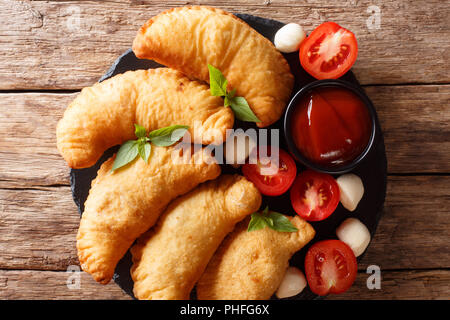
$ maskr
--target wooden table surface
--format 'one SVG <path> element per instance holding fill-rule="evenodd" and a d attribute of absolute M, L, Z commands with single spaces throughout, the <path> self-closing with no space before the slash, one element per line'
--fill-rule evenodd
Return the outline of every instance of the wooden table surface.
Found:
<path fill-rule="evenodd" d="M 103 286 L 94 282 L 89 275 L 81 273 L 80 289 L 67 287 L 68 267 L 78 267 L 75 245 L 79 216 L 71 195 L 69 183 L 69 169 L 58 153 L 55 144 L 55 127 L 65 108 L 82 87 L 94 84 L 119 55 L 130 47 L 136 31 L 149 18 L 167 8 L 189 4 L 203 4 L 279 20 L 301 23 L 308 33 L 323 21 L 332 20 L 352 30 L 357 36 L 360 52 L 353 70 L 377 109 L 384 133 L 388 159 L 388 185 L 384 213 L 373 241 L 359 266 L 357 281 L 348 292 L 328 299 L 450 299 L 450 119 L 450 6 L 446 0 L 384 0 L 338 1 L 316 0 L 303 1 L 287 0 L 133 1 L 25 1 L 0 0 L 0 181 L 0 299 L 129 299 L 114 283 Z M 366 285 L 368 265 L 378 265 L 381 269 L 381 289 L 369 290 Z M 374 14 L 378 8 L 380 18 L 378 28 Z"/>

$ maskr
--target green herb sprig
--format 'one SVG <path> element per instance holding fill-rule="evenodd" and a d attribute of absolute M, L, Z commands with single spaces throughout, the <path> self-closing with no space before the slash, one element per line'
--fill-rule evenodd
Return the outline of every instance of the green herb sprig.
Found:
<path fill-rule="evenodd" d="M 252 214 L 247 230 L 248 232 L 262 229 L 266 227 L 266 226 L 274 230 L 281 232 L 294 232 L 299 231 L 290 221 L 287 217 L 280 213 L 275 212 L 269 210 L 267 205 L 266 208 L 261 212 L 257 212 Z"/>
<path fill-rule="evenodd" d="M 227 88 L 227 84 L 228 84 L 226 79 L 220 70 L 209 64 L 208 65 L 209 74 L 210 80 L 210 87 L 211 95 L 215 96 L 224 97 L 224 106 L 232 109 L 234 113 L 236 118 L 243 121 L 252 122 L 261 122 L 249 107 L 248 103 L 244 97 L 235 96 L 236 92 L 236 88 L 229 92 L 228 92 Z"/>
<path fill-rule="evenodd" d="M 111 172 L 126 165 L 135 159 L 138 155 L 147 163 L 151 153 L 151 144 L 163 147 L 169 146 L 175 143 L 183 137 L 185 133 L 189 128 L 188 126 L 180 125 L 175 125 L 162 128 L 152 131 L 147 135 L 146 129 L 138 124 L 134 124 L 135 128 L 135 134 L 137 138 L 136 140 L 129 140 L 122 144 L 117 154 Z"/>

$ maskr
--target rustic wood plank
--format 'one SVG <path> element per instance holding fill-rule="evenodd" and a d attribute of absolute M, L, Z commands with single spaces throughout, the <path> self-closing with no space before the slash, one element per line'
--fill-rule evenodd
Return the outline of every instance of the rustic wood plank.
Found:
<path fill-rule="evenodd" d="M 440 172 L 450 172 L 450 113 L 446 111 L 450 98 L 450 85 L 428 85 L 424 86 L 378 86 L 366 87 L 366 91 L 373 101 L 378 112 L 385 139 L 388 161 L 388 169 L 389 173 Z M 24 187 L 69 184 L 68 168 L 56 149 L 55 130 L 57 121 L 62 117 L 63 111 L 76 94 L 30 93 L 18 93 L 10 94 L 0 93 L 0 187 Z"/>
<path fill-rule="evenodd" d="M 114 282 L 104 286 L 94 282 L 88 274 L 80 273 L 80 289 L 68 289 L 67 284 L 68 278 L 75 274 L 66 272 L 44 271 L 4 270 L 0 270 L 0 299 L 65 299 L 69 300 L 88 299 L 130 299 Z M 346 292 L 340 295 L 330 295 L 326 299 L 336 300 L 343 299 L 450 299 L 450 270 L 428 270 L 426 271 L 382 271 L 381 289 L 369 290 L 366 285 L 368 275 L 364 273 L 359 273 L 354 285 Z"/>
<path fill-rule="evenodd" d="M 330 295 L 326 299 L 335 300 L 345 300 L 349 299 L 360 300 L 375 300 L 379 299 L 388 300 L 395 300 L 399 299 L 408 300 L 450 300 L 450 270 L 428 270 L 420 271 L 416 270 L 410 271 L 385 271 L 381 270 L 381 288 L 369 290 L 366 284 L 369 274 L 359 273 L 355 282 L 351 288 L 345 293 L 338 295 Z"/>
<path fill-rule="evenodd" d="M 388 178 L 387 192 L 383 215 L 381 219 L 374 238 L 369 248 L 359 264 L 360 268 L 364 269 L 369 265 L 375 264 L 383 269 L 448 268 L 450 264 L 450 248 L 447 243 L 450 238 L 450 223 L 448 216 L 450 209 L 450 176 L 436 176 L 396 177 L 392 176 Z"/>
<path fill-rule="evenodd" d="M 3 22 L 0 26 L 0 46 L 2 53 L 0 64 L 0 90 L 27 89 L 76 89 L 90 85 L 97 80 L 120 54 L 130 47 L 137 30 L 150 17 L 168 8 L 190 4 L 203 4 L 279 20 L 285 22 L 300 22 L 308 33 L 322 22 L 329 20 L 335 21 L 352 30 L 357 35 L 359 46 L 359 58 L 353 70 L 363 84 L 428 83 L 450 83 L 450 75 L 448 63 L 450 55 L 450 30 L 448 22 L 450 8 L 444 1 L 436 0 L 401 1 L 388 0 L 334 1 L 312 0 L 307 2 L 278 0 L 241 0 L 229 1 L 219 0 L 197 1 L 167 1 L 163 3 L 151 1 L 36 1 L 30 2 L 6 0 L 0 0 L 1 5 L 0 18 Z M 374 5 L 379 7 L 381 16 L 380 29 L 368 29 L 367 22 L 373 13 L 368 8 Z"/>
<path fill-rule="evenodd" d="M 12 189 L 0 189 L 0 268 L 8 269 L 64 270 L 70 265 L 78 265 L 78 259 L 76 255 L 76 236 L 80 218 L 72 198 L 69 186 L 52 188 L 28 189 L 24 190 Z"/>
<path fill-rule="evenodd" d="M 388 162 L 388 173 L 436 172 L 450 172 L 450 166 L 450 86 L 420 86 L 416 85 L 396 87 L 381 86 L 368 87 L 364 89 L 375 105 L 384 135 Z"/>
<path fill-rule="evenodd" d="M 70 272 L 44 271 L 6 270 L 0 270 L 0 299 L 17 300 L 21 299 L 52 300 L 83 300 L 106 299 L 110 300 L 123 299 L 132 299 L 126 294 L 113 282 L 106 285 L 102 285 L 97 283 L 87 274 L 83 272 L 78 273 Z M 71 281 L 79 276 L 79 280 Z M 79 286 L 75 285 L 79 283 Z"/>
<path fill-rule="evenodd" d="M 450 185 L 450 177 L 432 176 L 420 176 L 416 177 L 389 177 L 388 190 L 384 213 L 372 243 L 359 265 L 362 270 L 372 264 L 378 265 L 383 269 L 450 268 L 450 250 L 448 246 L 450 235 L 450 221 L 447 214 L 450 210 L 450 196 L 448 192 Z M 69 187 L 55 187 L 51 188 L 27 189 L 0 189 L 0 269 L 66 270 L 67 266 L 78 264 L 75 246 L 76 233 L 79 223 L 79 217 L 75 204 L 73 203 Z"/>
<path fill-rule="evenodd" d="M 56 122 L 61 118 L 66 107 L 73 98 L 75 94 L 62 94 L 22 93 L 20 94 L 0 94 L 0 186 L 9 187 L 23 187 L 33 185 L 56 185 L 69 183 L 69 169 L 56 148 Z"/>

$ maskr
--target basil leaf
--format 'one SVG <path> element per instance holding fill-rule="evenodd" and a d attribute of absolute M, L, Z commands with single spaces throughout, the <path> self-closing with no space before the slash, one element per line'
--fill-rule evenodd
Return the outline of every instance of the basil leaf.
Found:
<path fill-rule="evenodd" d="M 146 136 L 146 129 L 144 127 L 137 124 L 134 124 L 135 128 L 135 135 L 139 138 L 145 138 Z"/>
<path fill-rule="evenodd" d="M 210 89 L 211 95 L 216 96 L 226 96 L 227 94 L 227 81 L 226 79 L 219 69 L 216 68 L 209 64 L 208 65 L 209 74 L 210 80 Z"/>
<path fill-rule="evenodd" d="M 244 97 L 233 97 L 230 101 L 230 106 L 234 113 L 236 118 L 243 121 L 252 122 L 261 122 L 256 116 L 250 108 L 247 102 Z"/>
<path fill-rule="evenodd" d="M 266 225 L 272 228 L 274 225 L 274 223 L 272 219 L 269 215 L 269 209 L 267 205 L 264 210 L 260 213 L 261 219 L 263 219 L 265 221 Z"/>
<path fill-rule="evenodd" d="M 236 93 L 236 89 L 233 89 L 231 92 L 227 93 L 227 94 L 224 98 L 224 105 L 225 107 L 229 107 L 231 105 L 231 101 L 233 97 L 234 97 Z"/>
<path fill-rule="evenodd" d="M 266 208 L 261 212 L 257 212 L 252 214 L 247 230 L 248 232 L 262 229 L 267 226 L 272 229 L 276 231 L 283 232 L 294 232 L 299 231 L 290 221 L 286 216 L 277 212 L 269 211 L 268 205 Z"/>
<path fill-rule="evenodd" d="M 266 216 L 264 217 L 263 218 L 266 223 L 266 225 L 270 227 L 270 228 L 274 228 L 274 220 L 273 222 L 272 218 Z"/>
<path fill-rule="evenodd" d="M 147 163 L 151 152 L 151 144 L 144 141 L 140 141 L 138 145 L 138 151 L 141 158 Z"/>
<path fill-rule="evenodd" d="M 267 226 L 265 219 L 258 213 L 254 213 L 251 215 L 251 219 L 249 223 L 247 231 L 249 232 L 258 230 L 262 229 Z"/>
<path fill-rule="evenodd" d="M 261 122 L 252 111 L 244 97 L 235 97 L 236 89 L 234 89 L 230 92 L 227 92 L 227 81 L 226 79 L 219 69 L 216 68 L 209 64 L 208 63 L 208 67 L 210 79 L 210 89 L 211 95 L 224 97 L 224 106 L 226 107 L 230 106 L 234 113 L 236 118 L 243 121 L 252 122 Z"/>
<path fill-rule="evenodd" d="M 117 154 L 112 168 L 111 171 L 113 171 L 126 165 L 134 160 L 138 154 L 138 141 L 134 140 L 130 140 L 122 144 Z"/>
<path fill-rule="evenodd" d="M 235 97 L 236 91 L 236 89 L 232 89 L 232 91 L 227 94 L 227 96 L 229 99 L 233 99 L 231 98 Z"/>
<path fill-rule="evenodd" d="M 282 232 L 297 232 L 298 230 L 291 222 L 287 217 L 282 214 L 275 212 L 271 211 L 269 214 L 269 218 L 273 223 L 273 225 L 269 225 L 269 227 L 277 231 Z"/>
<path fill-rule="evenodd" d="M 190 126 L 176 125 L 172 126 L 166 127 L 155 130 L 149 133 L 149 139 L 154 145 L 163 147 L 172 145 L 182 138 Z"/>
<path fill-rule="evenodd" d="M 227 107 L 231 106 L 231 102 L 229 97 L 227 96 L 225 96 L 224 99 L 224 106 Z"/>

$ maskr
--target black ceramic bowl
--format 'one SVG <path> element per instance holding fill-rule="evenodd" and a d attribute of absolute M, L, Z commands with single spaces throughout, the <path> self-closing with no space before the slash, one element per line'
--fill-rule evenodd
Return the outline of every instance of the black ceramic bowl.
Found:
<path fill-rule="evenodd" d="M 372 103 L 363 90 L 346 81 L 328 79 L 326 80 L 320 80 L 312 82 L 300 89 L 294 96 L 289 103 L 285 114 L 284 123 L 284 134 L 287 145 L 291 154 L 300 162 L 309 168 L 320 172 L 332 174 L 342 174 L 350 171 L 356 167 L 366 156 L 372 148 L 376 132 L 376 112 Z M 349 163 L 339 166 L 322 166 L 313 162 L 303 155 L 301 151 L 296 146 L 292 137 L 292 123 L 291 118 L 299 100 L 309 91 L 319 87 L 340 87 L 351 91 L 357 95 L 368 109 L 371 122 L 371 134 L 368 142 L 364 150 L 353 160 Z"/>

